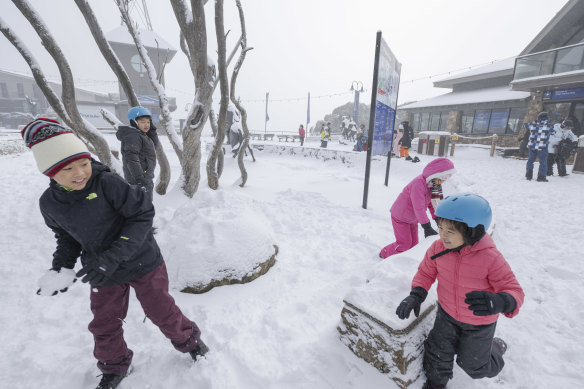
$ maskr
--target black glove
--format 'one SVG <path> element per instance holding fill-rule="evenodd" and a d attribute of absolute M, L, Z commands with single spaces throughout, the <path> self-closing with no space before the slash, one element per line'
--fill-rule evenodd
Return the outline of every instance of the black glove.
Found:
<path fill-rule="evenodd" d="M 419 317 L 421 303 L 425 300 L 428 293 L 426 290 L 418 286 L 411 290 L 410 295 L 403 300 L 402 301 L 396 310 L 396 314 L 400 319 L 404 319 L 409 318 L 410 312 L 413 310 L 416 317 Z"/>
<path fill-rule="evenodd" d="M 119 266 L 119 259 L 112 253 L 106 251 L 93 258 L 88 258 L 87 265 L 77 272 L 76 277 L 83 277 L 81 281 L 85 283 L 89 282 L 92 286 L 98 286 L 112 276 Z"/>
<path fill-rule="evenodd" d="M 477 316 L 486 316 L 501 313 L 507 313 L 513 311 L 516 306 L 516 301 L 512 296 L 506 293 L 502 292 L 496 294 L 488 291 L 473 291 L 466 294 L 465 304 L 469 304 L 469 310 L 473 311 L 473 314 Z"/>
<path fill-rule="evenodd" d="M 422 226 L 424 230 L 424 234 L 425 238 L 430 236 L 437 235 L 438 235 L 438 232 L 431 227 L 431 223 L 429 221 L 428 223 L 422 224 Z"/>

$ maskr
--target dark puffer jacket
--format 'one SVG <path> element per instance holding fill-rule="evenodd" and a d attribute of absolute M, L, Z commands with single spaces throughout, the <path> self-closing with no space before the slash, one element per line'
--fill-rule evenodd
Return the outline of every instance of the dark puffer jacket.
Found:
<path fill-rule="evenodd" d="M 58 245 L 53 255 L 52 268 L 74 268 L 79 255 L 84 266 L 95 259 L 95 255 L 107 250 L 113 251 L 122 262 L 112 277 L 99 286 L 117 285 L 137 279 L 149 273 L 161 264 L 163 260 L 160 250 L 153 236 L 152 225 L 155 212 L 152 204 L 141 189 L 130 185 L 99 162 L 92 161 L 92 176 L 83 190 L 75 191 L 66 190 L 53 180 L 39 200 L 41 212 L 47 225 L 53 230 Z"/>
<path fill-rule="evenodd" d="M 128 183 L 151 189 L 153 188 L 154 171 L 156 166 L 156 153 L 155 146 L 158 142 L 158 139 L 155 126 L 146 133 L 132 126 L 120 126 L 116 134 L 117 138 L 121 141 L 121 150 L 123 165 L 124 176 Z"/>

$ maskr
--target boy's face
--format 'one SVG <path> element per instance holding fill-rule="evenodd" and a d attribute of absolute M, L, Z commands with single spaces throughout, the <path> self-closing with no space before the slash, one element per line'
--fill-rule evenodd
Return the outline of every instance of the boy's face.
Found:
<path fill-rule="evenodd" d="M 452 249 L 460 246 L 464 243 L 464 239 L 462 233 L 455 229 L 454 225 L 447 220 L 443 219 L 440 223 L 439 228 L 439 235 L 443 242 L 444 246 L 448 249 Z"/>
<path fill-rule="evenodd" d="M 91 159 L 84 158 L 72 162 L 60 170 L 53 178 L 59 185 L 75 190 L 80 190 L 84 189 L 92 173 Z"/>
<path fill-rule="evenodd" d="M 146 116 L 144 116 L 136 119 L 136 123 L 137 123 L 139 129 L 143 132 L 148 132 L 150 128 L 150 118 Z"/>

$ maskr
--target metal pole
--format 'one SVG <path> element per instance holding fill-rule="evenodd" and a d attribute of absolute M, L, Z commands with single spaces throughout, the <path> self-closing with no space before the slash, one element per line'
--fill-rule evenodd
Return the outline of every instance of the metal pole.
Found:
<path fill-rule="evenodd" d="M 373 137 L 375 122 L 375 115 L 377 96 L 377 89 L 379 61 L 380 51 L 381 31 L 377 31 L 376 42 L 374 66 L 374 72 L 371 93 L 371 100 L 370 119 L 368 133 L 368 145 L 366 161 L 366 166 L 364 188 L 363 201 L 362 208 L 367 209 L 368 190 L 369 186 L 370 170 L 372 151 Z"/>

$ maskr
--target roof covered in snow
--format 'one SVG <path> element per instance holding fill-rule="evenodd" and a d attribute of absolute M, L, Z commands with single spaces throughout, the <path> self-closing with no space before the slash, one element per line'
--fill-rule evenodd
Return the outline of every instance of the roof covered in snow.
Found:
<path fill-rule="evenodd" d="M 145 47 L 150 48 L 158 48 L 162 50 L 169 50 L 176 53 L 176 49 L 159 35 L 156 32 L 146 29 L 139 28 L 140 37 Z M 126 44 L 134 46 L 134 42 L 130 34 L 125 26 L 121 25 L 106 34 L 106 39 L 111 42 Z"/>
<path fill-rule="evenodd" d="M 402 109 L 409 109 L 438 106 L 445 106 L 469 104 L 498 101 L 521 100 L 528 98 L 530 94 L 529 92 L 517 91 L 512 91 L 509 86 L 501 86 L 501 87 L 478 89 L 478 90 L 454 92 L 448 93 L 432 98 L 399 107 Z"/>
<path fill-rule="evenodd" d="M 439 80 L 433 83 L 435 87 L 452 88 L 454 84 L 491 78 L 507 75 L 512 75 L 513 73 L 515 62 L 515 57 L 511 57 L 509 58 L 494 62 L 490 64 Z"/>

